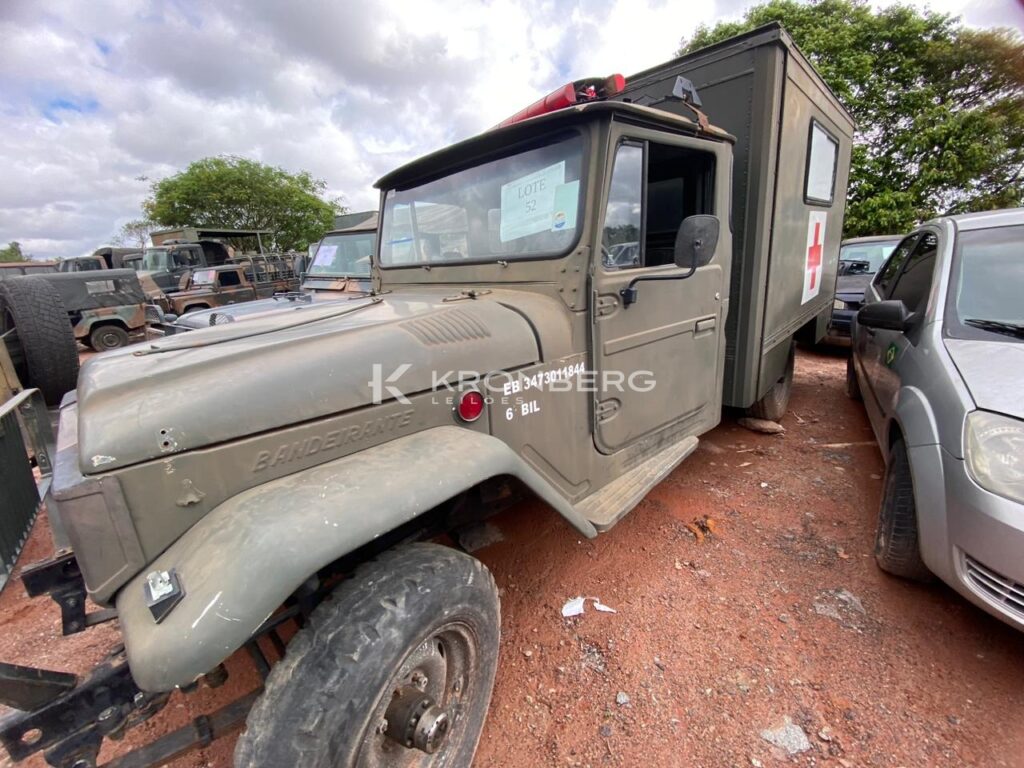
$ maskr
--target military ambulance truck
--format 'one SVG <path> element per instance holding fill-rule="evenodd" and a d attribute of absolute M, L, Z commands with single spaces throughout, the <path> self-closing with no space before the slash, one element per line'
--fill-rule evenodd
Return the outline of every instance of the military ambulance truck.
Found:
<path fill-rule="evenodd" d="M 621 76 L 570 83 L 498 127 L 401 167 L 381 179 L 380 227 L 370 295 L 194 331 L 89 359 L 61 408 L 58 452 L 48 506 L 71 543 L 52 560 L 23 570 L 27 590 L 59 601 L 65 633 L 117 616 L 124 644 L 85 680 L 38 668 L 0 666 L 0 700 L 21 710 L 0 722 L 0 741 L 16 761 L 43 750 L 52 766 L 93 766 L 101 741 L 156 714 L 173 690 L 222 683 L 225 658 L 244 646 L 264 679 L 259 689 L 138 751 L 127 765 L 154 765 L 247 720 L 235 751 L 236 766 L 469 766 L 485 719 L 498 660 L 499 604 L 494 581 L 480 561 L 435 539 L 459 532 L 520 492 L 535 494 L 584 537 L 609 530 L 697 446 L 699 437 L 719 422 L 723 401 L 751 407 L 789 376 L 792 337 L 824 332 L 840 233 L 853 125 L 849 117 L 780 27 L 756 31 L 625 81 Z M 102 608 L 85 612 L 86 596 Z"/>

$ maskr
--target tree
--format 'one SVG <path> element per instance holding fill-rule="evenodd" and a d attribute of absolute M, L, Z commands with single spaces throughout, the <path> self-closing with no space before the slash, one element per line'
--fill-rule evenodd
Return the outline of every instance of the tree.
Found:
<path fill-rule="evenodd" d="M 1024 202 L 1024 45 L 1019 33 L 1004 29 L 974 30 L 949 16 L 897 5 L 875 11 L 865 0 L 772 0 L 748 9 L 741 21 L 720 23 L 712 28 L 702 25 L 690 40 L 682 40 L 682 54 L 773 21 L 780 21 L 856 119 L 857 125 L 844 230 L 847 236 L 903 232 L 933 215 L 1019 206 Z"/>
<path fill-rule="evenodd" d="M 337 202 L 321 199 L 327 184 L 305 172 L 295 174 L 248 159 L 234 156 L 218 156 L 193 162 L 185 171 L 152 184 L 152 196 L 142 205 L 149 219 L 163 226 L 212 226 L 236 229 L 260 229 L 272 231 L 277 248 L 303 250 L 332 227 L 335 213 L 344 212 Z"/>
<path fill-rule="evenodd" d="M 0 262 L 15 262 L 27 260 L 21 249 L 20 243 L 16 241 L 12 241 L 5 247 L 0 249 Z"/>
<path fill-rule="evenodd" d="M 151 232 L 159 227 L 156 223 L 145 219 L 136 219 L 126 222 L 112 239 L 112 245 L 124 247 L 137 247 L 141 249 L 146 247 Z"/>

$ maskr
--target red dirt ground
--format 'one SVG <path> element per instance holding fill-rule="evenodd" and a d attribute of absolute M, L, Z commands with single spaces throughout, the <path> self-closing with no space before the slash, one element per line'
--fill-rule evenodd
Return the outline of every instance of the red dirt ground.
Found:
<path fill-rule="evenodd" d="M 843 396 L 844 359 L 840 356 L 804 351 L 798 356 L 796 385 L 783 436 L 759 435 L 739 428 L 732 415 L 702 440 L 702 447 L 610 532 L 593 541 L 582 540 L 551 511 L 535 501 L 521 504 L 491 520 L 504 539 L 474 553 L 490 567 L 502 592 L 502 655 L 488 722 L 474 764 L 480 768 L 562 766 L 744 766 L 780 764 L 854 766 L 954 765 L 1024 767 L 1024 643 L 1020 634 L 973 607 L 941 584 L 921 586 L 890 578 L 876 569 L 871 554 L 883 466 L 861 407 Z M 0 596 L 0 659 L 82 673 L 118 639 L 110 624 L 66 639 L 59 636 L 57 605 L 26 599 L 15 581 Z M 257 685 L 249 659 L 237 653 L 229 662 L 231 681 L 221 689 L 174 696 L 166 711 L 102 754 L 105 759 L 172 729 Z M 780 726 L 786 716 L 806 732 L 811 748 L 792 757 L 760 738 L 761 731 Z M 173 763 L 177 768 L 230 767 L 233 735 Z M 599 613 L 590 606 L 582 617 L 562 619 L 561 605 L 577 595 L 598 597 L 618 613 Z M 39 524 L 20 562 L 28 563 L 48 555 L 46 521 Z"/>

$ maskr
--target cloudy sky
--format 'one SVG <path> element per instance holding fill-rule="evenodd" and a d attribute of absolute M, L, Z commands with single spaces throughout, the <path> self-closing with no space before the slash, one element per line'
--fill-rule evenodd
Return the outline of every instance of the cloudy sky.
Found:
<path fill-rule="evenodd" d="M 341 196 L 354 211 L 377 207 L 373 182 L 394 166 L 488 127 L 557 86 L 577 77 L 634 72 L 665 60 L 700 23 L 739 17 L 749 0 L 619 0 L 599 2 L 580 0 L 447 0 L 391 0 L 387 2 L 251 0 L 0 0 L 0 245 L 17 239 L 35 258 L 80 255 L 105 242 L 127 219 L 138 218 L 151 181 L 171 174 L 202 157 L 224 153 L 241 155 L 326 179 L 332 196 Z M 912 0 L 917 5 L 963 16 L 970 25 L 1024 27 L 1023 0 Z"/>

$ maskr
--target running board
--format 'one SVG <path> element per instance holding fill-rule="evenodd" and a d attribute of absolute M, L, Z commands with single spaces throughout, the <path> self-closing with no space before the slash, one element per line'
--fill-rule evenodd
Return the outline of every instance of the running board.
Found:
<path fill-rule="evenodd" d="M 653 487 L 659 483 L 696 449 L 699 438 L 691 436 L 665 449 L 589 496 L 576 505 L 576 510 L 592 523 L 600 533 L 610 529 L 639 503 Z"/>

